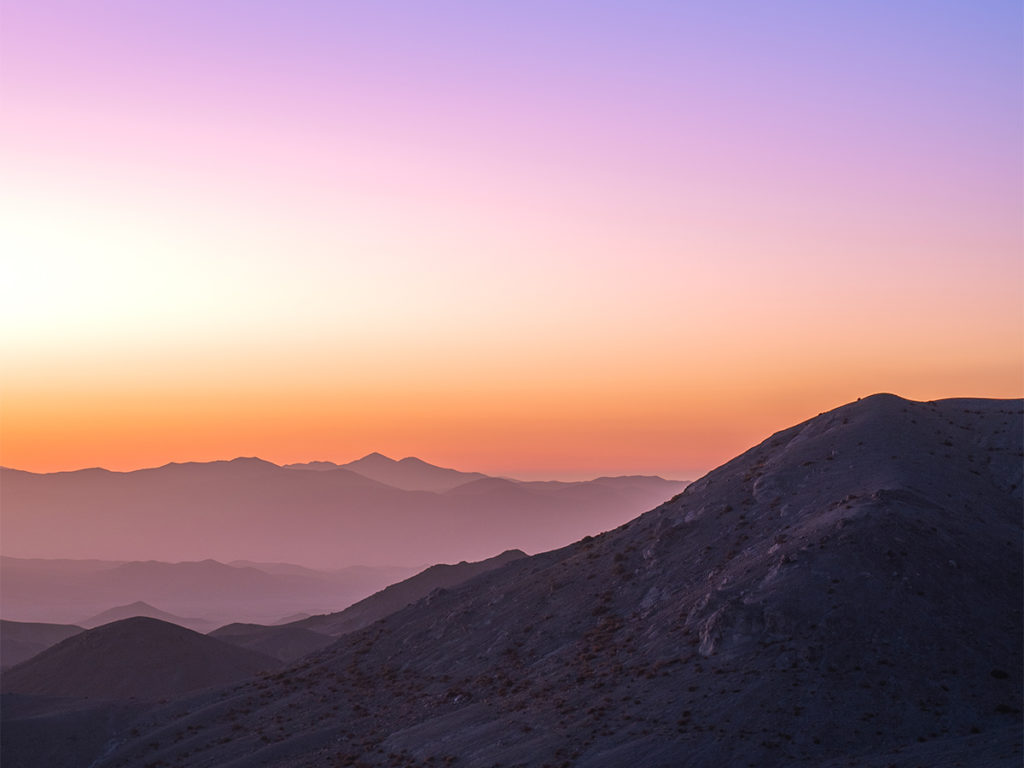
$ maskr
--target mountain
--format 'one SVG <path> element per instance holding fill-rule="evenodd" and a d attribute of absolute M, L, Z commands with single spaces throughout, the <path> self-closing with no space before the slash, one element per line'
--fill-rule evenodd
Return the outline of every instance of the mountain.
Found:
<path fill-rule="evenodd" d="M 173 624 L 146 617 L 137 617 L 114 622 L 73 636 L 5 672 L 2 681 L 3 692 L 55 697 L 86 697 L 98 699 L 120 699 L 135 698 L 151 701 L 246 678 L 279 665 L 277 660 L 251 651 L 233 646 Z"/>
<path fill-rule="evenodd" d="M 339 636 L 355 631 L 399 610 L 437 590 L 452 587 L 513 561 L 527 557 L 522 551 L 512 550 L 486 560 L 472 563 L 462 562 L 454 565 L 442 564 L 434 565 L 407 579 L 392 585 L 366 598 L 339 612 L 302 618 L 282 625 L 231 624 L 208 634 L 230 643 L 262 652 L 285 661 L 291 661 L 333 643 Z"/>
<path fill-rule="evenodd" d="M 137 601 L 130 604 L 114 607 L 79 622 L 83 627 L 91 629 L 114 622 L 135 617 L 147 617 L 170 623 L 202 633 L 208 632 L 214 627 L 210 621 L 202 619 L 180 617 L 157 608 L 142 601 Z"/>
<path fill-rule="evenodd" d="M 314 616 L 297 621 L 288 626 L 301 627 L 334 637 L 358 630 L 423 598 L 436 590 L 454 587 L 479 575 L 528 556 L 520 550 L 509 550 L 486 560 L 470 563 L 464 561 L 454 565 L 444 564 L 435 565 L 401 582 L 391 585 L 337 613 Z"/>
<path fill-rule="evenodd" d="M 119 560 L 291 562 L 326 570 L 352 565 L 421 567 L 425 563 L 480 560 L 508 548 L 543 551 L 616 526 L 677 493 L 685 485 L 654 478 L 615 488 L 605 482 L 562 485 L 524 484 L 529 492 L 510 488 L 507 480 L 469 494 L 447 486 L 485 481 L 481 475 L 434 467 L 417 459 L 392 460 L 372 454 L 346 467 L 327 471 L 298 471 L 255 459 L 169 465 L 124 473 L 96 469 L 42 475 L 7 469 L 0 471 L 4 494 L 4 554 L 11 556 L 87 557 Z M 137 594 L 117 601 L 149 600 L 175 612 L 186 610 L 155 594 Z M 278 616 L 300 611 L 323 613 L 324 605 L 279 606 Z M 401 485 L 448 490 L 404 490 L 358 473 L 370 473 Z M 40 616 L 4 614 L 9 618 L 40 620 Z M 120 586 L 132 581 L 111 577 Z"/>
<path fill-rule="evenodd" d="M 5 620 L 0 620 L 0 667 L 5 668 L 15 665 L 32 657 L 55 644 L 84 630 L 82 626 L 41 623 L 30 623 Z"/>
<path fill-rule="evenodd" d="M 255 624 L 233 623 L 209 632 L 209 636 L 230 644 L 255 651 L 275 658 L 283 662 L 291 662 L 333 643 L 337 638 L 296 625 L 270 626 Z"/>
<path fill-rule="evenodd" d="M 317 461 L 300 464 L 284 465 L 290 469 L 325 471 L 341 469 L 351 471 L 390 486 L 405 490 L 439 492 L 449 490 L 470 481 L 486 477 L 482 473 L 460 471 L 436 466 L 414 457 L 407 457 L 397 461 L 379 453 L 373 452 L 355 461 L 340 465 L 332 462 Z"/>
<path fill-rule="evenodd" d="M 155 616 L 180 624 L 180 616 L 198 617 L 183 624 L 203 632 L 231 621 L 273 622 L 283 615 L 302 612 L 308 614 L 340 609 L 415 572 L 415 568 L 387 567 L 351 567 L 327 573 L 284 563 L 226 565 L 213 560 L 171 563 L 154 561 L 116 562 L 93 561 L 86 563 L 10 558 L 0 557 L 0 607 L 5 618 L 40 621 L 78 621 L 86 614 L 103 612 L 112 606 L 140 602 L 156 604 L 174 616 Z M 106 620 L 128 617 L 122 614 Z M 137 615 L 152 615 L 141 610 Z"/>
<path fill-rule="evenodd" d="M 1022 631 L 1022 402 L 965 399 L 918 403 L 880 394 L 837 409 L 778 433 L 693 484 L 676 498 L 613 531 L 507 565 L 406 607 L 278 673 L 146 713 L 132 726 L 139 729 L 96 764 L 105 768 L 160 762 L 190 766 L 395 765 L 654 766 L 1019 766 L 1021 761 Z M 194 735 L 178 744 L 171 736 L 187 732 Z"/>
<path fill-rule="evenodd" d="M 435 466 L 415 457 L 407 457 L 397 461 L 375 452 L 340 467 L 402 490 L 442 492 L 486 476 L 475 472 L 463 472 L 452 469 Z"/>

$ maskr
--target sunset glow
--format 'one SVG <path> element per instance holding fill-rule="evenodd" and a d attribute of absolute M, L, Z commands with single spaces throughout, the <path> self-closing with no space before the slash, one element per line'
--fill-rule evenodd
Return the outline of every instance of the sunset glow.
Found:
<path fill-rule="evenodd" d="M 875 391 L 916 399 L 1024 395 L 1024 219 L 1021 12 L 1019 3 L 702 3 L 438 3 L 66 2 L 5 2 L 0 21 L 0 359 L 0 465 L 41 472 L 96 466 L 119 469 L 255 455 L 271 461 L 350 460 L 372 451 L 480 472 L 538 478 L 637 473 L 693 478 L 782 427 Z"/>

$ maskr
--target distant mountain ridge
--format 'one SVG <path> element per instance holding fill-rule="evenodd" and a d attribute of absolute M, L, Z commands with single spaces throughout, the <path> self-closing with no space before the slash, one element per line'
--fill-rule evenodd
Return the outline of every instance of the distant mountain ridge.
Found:
<path fill-rule="evenodd" d="M 90 629 L 114 622 L 135 617 L 148 617 L 187 628 L 200 633 L 208 633 L 214 626 L 213 622 L 203 619 L 181 617 L 162 610 L 142 601 L 137 601 L 130 604 L 114 607 L 78 622 L 79 626 Z"/>
<path fill-rule="evenodd" d="M 182 562 L 37 560 L 0 556 L 0 608 L 5 618 L 23 621 L 81 622 L 84 616 L 135 603 L 156 604 L 167 616 L 140 610 L 135 614 L 105 617 L 107 621 L 132 615 L 151 615 L 188 626 L 199 631 L 207 631 L 230 621 L 275 621 L 284 615 L 338 610 L 394 582 L 415 573 L 416 568 L 355 566 L 327 573 L 285 563 L 269 563 L 264 571 L 257 563 L 226 564 L 211 560 Z M 181 620 L 182 616 L 195 617 L 195 621 Z"/>
<path fill-rule="evenodd" d="M 403 490 L 441 492 L 446 491 L 471 481 L 487 476 L 480 473 L 460 471 L 436 466 L 415 457 L 407 457 L 397 461 L 377 452 L 373 452 L 355 461 L 339 465 L 332 462 L 311 462 L 304 464 L 289 464 L 285 468 L 316 470 L 348 470 L 369 478 Z"/>
<path fill-rule="evenodd" d="M 203 463 L 176 463 L 127 473 L 94 469 L 43 475 L 8 469 L 0 470 L 4 491 L 4 552 L 9 555 L 167 561 L 284 561 L 328 570 L 356 564 L 417 566 L 434 562 L 478 561 L 510 547 L 532 552 L 563 545 L 577 538 L 612 528 L 678 493 L 686 484 L 655 478 L 632 478 L 618 483 L 607 478 L 577 483 L 539 483 L 504 480 L 435 466 L 411 456 L 398 462 L 375 453 L 351 463 L 320 471 L 281 467 L 254 457 Z M 308 609 L 297 606 L 279 615 Z"/>

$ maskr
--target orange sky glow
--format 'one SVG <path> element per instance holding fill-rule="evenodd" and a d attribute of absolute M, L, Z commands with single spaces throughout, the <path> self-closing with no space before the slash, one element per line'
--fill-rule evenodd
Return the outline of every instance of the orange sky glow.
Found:
<path fill-rule="evenodd" d="M 0 464 L 41 473 L 95 466 L 123 469 L 254 455 L 274 462 L 349 461 L 372 451 L 463 469 L 528 478 L 580 478 L 632 472 L 693 479 L 777 430 L 861 396 L 885 390 L 914 399 L 1024 395 L 1024 256 L 1019 43 L 1008 4 L 940 20 L 925 7 L 894 9 L 887 37 L 856 11 L 806 8 L 806 16 L 734 19 L 641 3 L 625 23 L 608 7 L 576 21 L 511 8 L 464 11 L 447 21 L 410 6 L 408 24 L 384 22 L 367 9 L 357 20 L 318 2 L 315 25 L 268 6 L 234 17 L 218 5 L 183 3 L 174 19 L 113 4 L 89 11 L 69 5 L 56 16 L 12 3 L 3 29 L 0 226 Z"/>

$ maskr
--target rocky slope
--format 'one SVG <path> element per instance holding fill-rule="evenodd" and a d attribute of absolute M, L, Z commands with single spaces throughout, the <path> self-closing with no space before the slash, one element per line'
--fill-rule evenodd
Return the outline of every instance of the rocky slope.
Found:
<path fill-rule="evenodd" d="M 845 406 L 779 433 L 696 482 L 676 498 L 612 532 L 508 565 L 404 609 L 279 672 L 149 713 L 137 722 L 138 737 L 121 736 L 100 765 L 271 766 L 344 765 L 581 766 L 1000 765 L 1020 765 L 1022 670 L 1022 401 L 950 400 L 922 404 L 880 394 Z"/>

